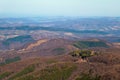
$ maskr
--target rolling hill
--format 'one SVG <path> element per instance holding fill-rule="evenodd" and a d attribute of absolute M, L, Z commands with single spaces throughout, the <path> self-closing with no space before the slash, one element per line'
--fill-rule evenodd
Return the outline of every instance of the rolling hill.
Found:
<path fill-rule="evenodd" d="M 102 54 L 96 56 L 90 57 L 89 57 L 87 62 L 83 62 L 77 61 L 81 58 L 75 58 L 69 55 L 65 55 L 53 56 L 42 57 L 30 58 L 23 60 L 12 63 L 7 65 L 1 66 L 0 67 L 0 79 L 3 80 L 110 80 L 118 80 L 120 79 L 119 75 L 120 59 L 119 49 L 104 49 Z M 112 53 L 115 52 L 117 53 Z M 109 52 L 106 52 L 107 51 Z"/>
<path fill-rule="evenodd" d="M 98 39 L 90 40 L 70 40 L 58 38 L 56 39 L 44 39 L 32 42 L 23 47 L 18 50 L 12 50 L 1 52 L 0 57 L 1 62 L 0 69 L 0 80 L 110 80 L 118 80 L 120 79 L 119 74 L 120 68 L 120 53 L 119 55 L 120 49 L 118 48 L 112 47 L 107 44 L 107 43 L 103 41 Z M 70 55 L 71 51 L 72 52 L 76 50 L 82 50 L 82 53 L 79 54 L 83 54 L 85 56 L 83 53 L 84 52 L 83 50 L 89 50 L 92 52 L 98 52 L 97 54 L 83 58 L 80 56 L 75 57 Z M 80 48 L 75 46 L 76 42 L 80 47 Z M 81 46 L 84 45 L 88 47 Z"/>

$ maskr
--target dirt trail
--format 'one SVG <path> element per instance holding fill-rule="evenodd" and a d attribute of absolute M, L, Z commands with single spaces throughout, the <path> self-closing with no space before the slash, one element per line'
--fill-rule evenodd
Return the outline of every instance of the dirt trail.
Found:
<path fill-rule="evenodd" d="M 45 39 L 42 39 L 44 40 L 40 40 L 35 43 L 30 44 L 26 49 L 27 50 L 29 50 L 33 48 L 42 44 L 43 43 L 47 42 L 49 40 Z"/>

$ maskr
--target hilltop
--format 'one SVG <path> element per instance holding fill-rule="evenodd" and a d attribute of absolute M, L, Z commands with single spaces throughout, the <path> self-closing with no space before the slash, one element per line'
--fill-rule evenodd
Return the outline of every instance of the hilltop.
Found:
<path fill-rule="evenodd" d="M 0 56 L 1 56 L 0 59 L 1 64 L 0 67 L 0 79 L 3 80 L 110 80 L 118 80 L 120 79 L 119 74 L 120 68 L 119 70 L 120 64 L 120 53 L 119 55 L 120 50 L 117 46 L 117 48 L 111 43 L 107 42 L 103 40 L 98 39 L 70 40 L 59 38 L 55 39 L 42 39 L 32 42 L 17 50 L 13 50 L 1 51 Z M 74 52 L 79 56 L 72 56 L 71 53 Z M 79 55 L 77 54 L 80 53 Z"/>

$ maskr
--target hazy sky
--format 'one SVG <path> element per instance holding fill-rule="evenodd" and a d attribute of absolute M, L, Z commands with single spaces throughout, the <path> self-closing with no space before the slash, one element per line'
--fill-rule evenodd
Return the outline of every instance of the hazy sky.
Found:
<path fill-rule="evenodd" d="M 120 0 L 0 0 L 0 17 L 23 17 L 32 16 L 30 17 L 35 16 L 33 17 L 38 16 L 120 16 Z"/>

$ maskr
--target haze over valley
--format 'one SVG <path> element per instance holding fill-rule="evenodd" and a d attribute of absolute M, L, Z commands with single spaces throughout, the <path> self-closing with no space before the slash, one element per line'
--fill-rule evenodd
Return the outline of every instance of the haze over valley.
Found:
<path fill-rule="evenodd" d="M 25 0 L 0 0 L 0 80 L 120 80 L 120 5 L 120 1 L 116 0 L 29 0 L 31 1 Z"/>

